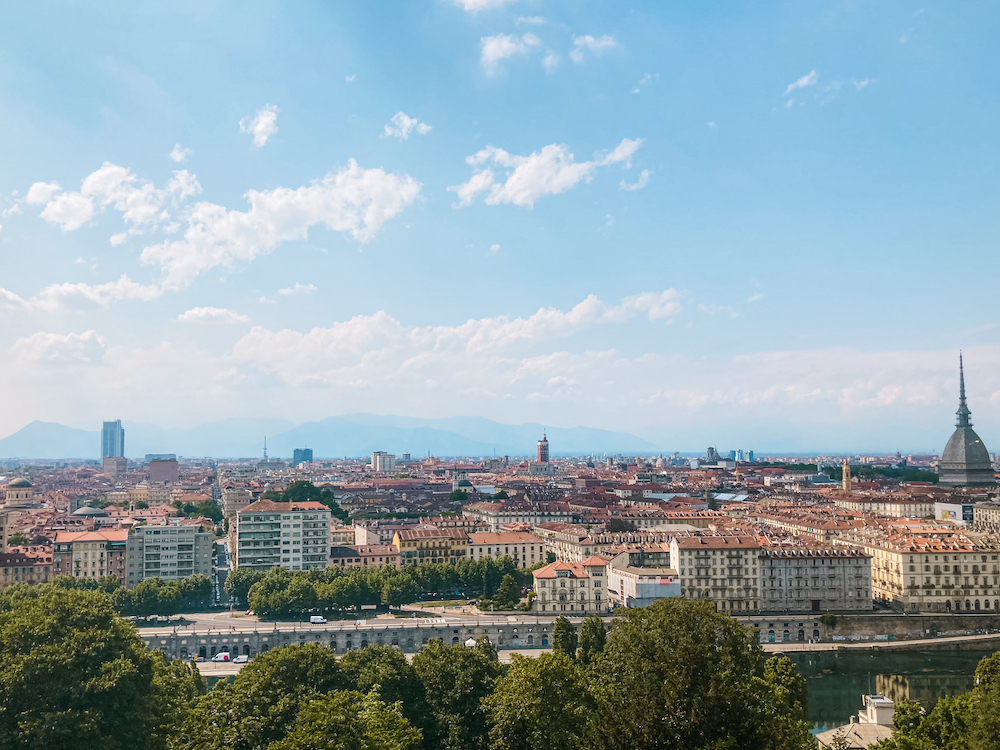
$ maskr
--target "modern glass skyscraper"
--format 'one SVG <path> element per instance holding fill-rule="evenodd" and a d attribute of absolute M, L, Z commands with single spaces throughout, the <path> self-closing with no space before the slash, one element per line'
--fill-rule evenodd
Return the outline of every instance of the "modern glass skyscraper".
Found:
<path fill-rule="evenodd" d="M 102 458 L 119 457 L 124 457 L 124 447 L 125 435 L 121 420 L 103 422 L 102 435 Z"/>

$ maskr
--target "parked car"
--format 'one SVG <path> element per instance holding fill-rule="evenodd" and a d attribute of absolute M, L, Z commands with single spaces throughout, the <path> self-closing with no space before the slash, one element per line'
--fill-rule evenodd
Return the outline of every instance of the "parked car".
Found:
<path fill-rule="evenodd" d="M 230 662 L 230 652 L 220 652 L 213 656 L 211 660 L 213 662 Z"/>
<path fill-rule="evenodd" d="M 234 664 L 241 664 L 248 663 L 250 659 L 249 655 L 244 654 L 236 657 L 233 661 Z"/>
<path fill-rule="evenodd" d="M 327 624 L 327 619 L 321 616 L 314 615 L 310 617 L 310 624 Z"/>

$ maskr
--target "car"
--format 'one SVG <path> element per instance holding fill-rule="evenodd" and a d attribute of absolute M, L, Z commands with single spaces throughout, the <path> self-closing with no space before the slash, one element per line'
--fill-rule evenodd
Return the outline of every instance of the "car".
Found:
<path fill-rule="evenodd" d="M 327 624 L 327 619 L 321 616 L 314 615 L 310 617 L 310 624 Z"/>
<path fill-rule="evenodd" d="M 250 616 L 254 615 L 254 611 L 252 609 L 248 609 L 247 611 L 246 609 L 245 615 Z"/>
<path fill-rule="evenodd" d="M 236 664 L 241 664 L 248 663 L 250 659 L 249 655 L 244 654 L 236 657 L 232 662 Z"/>
<path fill-rule="evenodd" d="M 211 658 L 212 662 L 230 662 L 230 653 L 224 651 L 218 653 Z"/>

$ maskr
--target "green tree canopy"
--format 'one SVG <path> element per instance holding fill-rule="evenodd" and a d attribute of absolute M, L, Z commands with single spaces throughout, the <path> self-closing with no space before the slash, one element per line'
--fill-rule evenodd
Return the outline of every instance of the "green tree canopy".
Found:
<path fill-rule="evenodd" d="M 19 532 L 9 535 L 7 542 L 8 546 L 22 546 L 29 545 L 31 540 L 27 534 Z"/>
<path fill-rule="evenodd" d="M 433 727 L 433 717 L 424 692 L 424 688 L 415 670 L 401 650 L 388 646 L 370 645 L 361 649 L 350 651 L 343 656 L 339 663 L 348 685 L 365 694 L 377 688 L 381 700 L 391 704 L 400 702 L 403 715 L 413 726 L 421 728 Z"/>
<path fill-rule="evenodd" d="M 589 664 L 599 654 L 603 651 L 606 643 L 606 629 L 603 621 L 600 617 L 592 616 L 584 620 L 580 628 L 579 645 L 576 658 L 583 664 Z"/>
<path fill-rule="evenodd" d="M 243 604 L 247 603 L 248 592 L 253 585 L 264 578 L 267 573 L 244 567 L 230 570 L 227 576 L 224 585 L 224 589 L 229 596 L 235 599 Z"/>
<path fill-rule="evenodd" d="M 578 637 L 576 629 L 566 617 L 560 616 L 556 621 L 552 633 L 553 651 L 567 655 L 571 659 L 575 658 L 578 646 Z"/>
<path fill-rule="evenodd" d="M 491 728 L 489 732 L 490 750 L 561 750 L 586 746 L 585 738 L 591 721 L 596 719 L 596 702 L 592 694 L 588 674 L 563 653 L 549 653 L 533 659 L 514 654 L 509 671 L 497 681 L 494 692 L 484 700 L 483 705 L 489 717 Z"/>

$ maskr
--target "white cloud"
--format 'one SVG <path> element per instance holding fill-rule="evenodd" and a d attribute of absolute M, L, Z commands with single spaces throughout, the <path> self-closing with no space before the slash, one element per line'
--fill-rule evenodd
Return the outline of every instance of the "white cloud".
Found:
<path fill-rule="evenodd" d="M 117 246 L 123 244 L 127 240 L 128 234 L 124 232 L 113 234 L 110 238 L 110 244 L 113 246 Z"/>
<path fill-rule="evenodd" d="M 63 366 L 100 363 L 104 357 L 106 349 L 105 340 L 92 329 L 81 334 L 71 333 L 66 335 L 49 333 L 43 331 L 16 340 L 11 349 L 11 354 L 15 360 L 23 364 L 43 362 L 50 366 L 54 364 Z"/>
<path fill-rule="evenodd" d="M 26 299 L 4 288 L 0 288 L 0 307 L 51 312 L 63 307 L 82 308 L 107 307 L 113 302 L 128 300 L 148 301 L 159 297 L 164 290 L 158 285 L 146 285 L 132 281 L 127 275 L 123 274 L 118 280 L 94 285 L 83 283 L 71 283 L 53 284 L 43 289 L 37 296 Z"/>
<path fill-rule="evenodd" d="M 539 197 L 561 193 L 572 188 L 582 180 L 590 180 L 596 167 L 617 163 L 631 164 L 631 157 L 641 144 L 643 140 L 626 138 L 609 154 L 591 161 L 575 162 L 573 155 L 564 144 L 551 144 L 527 156 L 514 156 L 492 145 L 465 159 L 473 167 L 491 163 L 509 170 L 504 181 L 497 181 L 492 168 L 485 167 L 475 172 L 468 182 L 447 188 L 459 196 L 459 206 L 471 205 L 479 194 L 486 192 L 485 203 L 491 205 L 510 203 L 531 208 Z"/>
<path fill-rule="evenodd" d="M 58 182 L 47 183 L 41 182 L 35 182 L 29 189 L 25 199 L 26 202 L 31 205 L 42 205 L 48 203 L 54 195 L 62 190 Z"/>
<path fill-rule="evenodd" d="M 584 60 L 586 51 L 595 54 L 600 54 L 603 50 L 615 47 L 616 43 L 613 37 L 609 35 L 603 35 L 597 38 L 591 35 L 587 35 L 574 38 L 574 46 L 569 55 L 572 60 L 580 65 Z"/>
<path fill-rule="evenodd" d="M 817 84 L 817 74 L 814 69 L 807 74 L 801 77 L 795 81 L 789 84 L 783 94 L 784 97 L 796 90 Z"/>
<path fill-rule="evenodd" d="M 289 296 L 294 296 L 305 293 L 311 293 L 316 291 L 317 287 L 311 283 L 304 285 L 298 282 L 293 285 L 295 286 L 279 289 L 278 294 Z"/>
<path fill-rule="evenodd" d="M 500 61 L 517 54 L 524 54 L 528 52 L 529 48 L 540 44 L 540 40 L 529 32 L 521 36 L 500 34 L 481 38 L 481 63 L 486 73 L 491 75 L 498 71 Z"/>
<path fill-rule="evenodd" d="M 352 82 L 354 81 L 356 77 L 356 73 L 345 77 L 345 81 L 348 82 Z"/>
<path fill-rule="evenodd" d="M 540 16 L 519 16 L 515 23 L 515 26 L 528 25 L 541 25 L 547 23 L 546 19 Z"/>
<path fill-rule="evenodd" d="M 468 12 L 477 13 L 482 10 L 488 10 L 499 9 L 513 0 L 455 0 L 456 5 L 458 5 Z"/>
<path fill-rule="evenodd" d="M 0 212 L 0 217 L 5 218 L 15 215 L 19 215 L 23 213 L 21 206 L 17 202 L 8 208 Z"/>
<path fill-rule="evenodd" d="M 620 188 L 627 191 L 633 191 L 641 189 L 647 184 L 652 172 L 644 169 L 640 174 L 638 180 L 634 183 L 628 185 L 624 179 L 620 181 Z"/>
<path fill-rule="evenodd" d="M 491 253 L 497 253 L 501 248 L 502 247 L 498 244 L 492 244 L 489 249 Z"/>
<path fill-rule="evenodd" d="M 254 145 L 259 148 L 264 146 L 272 135 L 276 133 L 278 129 L 276 123 L 279 110 L 276 105 L 267 104 L 257 110 L 253 117 L 248 116 L 241 119 L 239 124 L 240 132 L 252 134 Z"/>
<path fill-rule="evenodd" d="M 715 129 L 718 127 L 717 126 L 716 122 L 712 121 L 708 121 L 707 126 L 711 129 Z"/>
<path fill-rule="evenodd" d="M 188 157 L 193 153 L 193 150 L 189 148 L 183 148 L 180 143 L 176 143 L 169 155 L 169 158 L 175 162 L 180 163 L 187 161 Z"/>
<path fill-rule="evenodd" d="M 754 303 L 762 299 L 765 295 L 759 292 L 756 292 L 749 297 L 747 301 L 749 303 Z"/>
<path fill-rule="evenodd" d="M 59 189 L 58 183 L 35 183 L 28 191 L 28 202 L 33 204 L 46 203 L 40 216 L 47 222 L 61 226 L 63 231 L 74 231 L 88 221 L 98 212 L 110 206 L 121 212 L 124 220 L 135 226 L 154 225 L 170 216 L 165 207 L 170 201 L 178 202 L 201 192 L 202 188 L 196 177 L 185 170 L 175 171 L 165 190 L 159 190 L 152 183 L 141 180 L 125 167 L 106 162 L 99 169 L 84 178 L 79 192 L 56 193 Z"/>
<path fill-rule="evenodd" d="M 560 56 L 556 53 L 550 50 L 542 60 L 541 63 L 546 72 L 551 73 L 559 66 L 560 60 Z"/>
<path fill-rule="evenodd" d="M 396 137 L 402 140 L 407 140 L 411 132 L 415 131 L 422 135 L 429 133 L 433 127 L 408 116 L 404 112 L 400 111 L 391 118 L 392 125 L 387 124 L 384 126 L 385 136 L 390 137 Z"/>
<path fill-rule="evenodd" d="M 348 234 L 363 243 L 373 239 L 384 223 L 402 211 L 416 199 L 421 187 L 412 177 L 361 167 L 352 159 L 345 168 L 296 189 L 282 187 L 263 191 L 250 190 L 246 194 L 251 209 L 244 212 L 232 210 L 207 202 L 196 203 L 185 213 L 188 225 L 182 239 L 162 242 L 145 248 L 140 257 L 142 263 L 159 266 L 165 274 L 163 283 L 167 289 L 182 289 L 201 273 L 221 265 L 229 267 L 236 261 L 251 261 L 259 255 L 270 253 L 280 244 L 287 241 L 307 239 L 309 227 L 322 223 L 331 230 Z"/>
<path fill-rule="evenodd" d="M 852 78 L 850 82 L 854 85 L 856 90 L 859 91 L 866 87 L 870 84 L 870 80 L 866 78 L 860 81 Z"/>
<path fill-rule="evenodd" d="M 212 307 L 197 307 L 186 311 L 178 316 L 177 321 L 187 323 L 203 323 L 216 324 L 245 323 L 249 322 L 248 316 L 241 314 L 229 309 Z"/>

